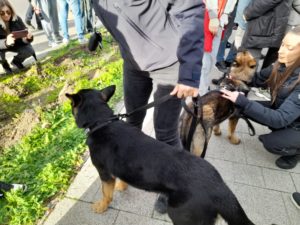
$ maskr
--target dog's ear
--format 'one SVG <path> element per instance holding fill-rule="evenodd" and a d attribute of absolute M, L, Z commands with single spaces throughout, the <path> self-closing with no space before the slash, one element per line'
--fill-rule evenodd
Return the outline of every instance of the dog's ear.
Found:
<path fill-rule="evenodd" d="M 82 101 L 82 97 L 78 94 L 70 94 L 66 93 L 66 97 L 70 99 L 72 103 L 72 106 L 73 108 L 78 106 L 80 105 Z"/>
<path fill-rule="evenodd" d="M 115 85 L 110 85 L 112 86 L 109 86 L 101 90 L 101 95 L 104 101 L 107 102 L 108 102 L 113 95 L 115 91 L 116 87 Z"/>

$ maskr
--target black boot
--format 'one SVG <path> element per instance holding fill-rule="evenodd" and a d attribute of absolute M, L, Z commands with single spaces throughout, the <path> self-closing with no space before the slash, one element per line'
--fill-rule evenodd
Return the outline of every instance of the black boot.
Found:
<path fill-rule="evenodd" d="M 25 68 L 21 61 L 16 58 L 14 58 L 11 63 L 13 65 L 19 69 L 21 70 Z"/>
<path fill-rule="evenodd" d="M 276 160 L 275 164 L 280 168 L 283 169 L 291 169 L 295 167 L 296 167 L 296 166 L 298 162 L 298 156 L 296 155 L 292 155 L 294 156 L 282 156 Z"/>
<path fill-rule="evenodd" d="M 12 72 L 12 68 L 11 70 L 10 66 L 6 60 L 5 60 L 1 62 L 3 68 L 6 74 L 11 74 Z"/>
<path fill-rule="evenodd" d="M 158 197 L 158 198 L 155 203 L 154 207 L 156 211 L 162 214 L 165 214 L 167 211 L 167 205 L 168 199 L 166 195 L 162 194 L 161 193 Z"/>

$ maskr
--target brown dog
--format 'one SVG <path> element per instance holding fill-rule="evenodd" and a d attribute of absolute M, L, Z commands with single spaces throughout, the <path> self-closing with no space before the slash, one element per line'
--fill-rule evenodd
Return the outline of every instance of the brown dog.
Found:
<path fill-rule="evenodd" d="M 191 142 L 188 148 L 195 155 L 200 156 L 206 147 L 207 143 L 211 136 L 213 130 L 215 135 L 221 135 L 219 124 L 229 117 L 228 138 L 232 144 L 240 144 L 240 139 L 234 134 L 239 117 L 236 115 L 237 113 L 233 103 L 231 101 L 224 99 L 219 91 L 215 90 L 207 93 L 198 100 L 199 105 L 198 112 L 198 117 L 196 127 L 193 136 L 189 137 L 190 128 L 192 123 L 193 115 L 185 110 L 182 115 L 179 123 L 180 135 L 181 140 L 185 148 L 187 148 L 187 142 Z M 255 72 L 256 66 L 256 61 L 248 51 L 238 52 L 235 60 L 230 69 L 230 73 L 231 79 L 225 78 L 221 81 L 220 86 L 222 88 L 226 88 L 232 90 L 237 90 L 247 94 L 249 90 L 246 83 L 250 82 Z M 194 111 L 193 107 L 193 103 L 188 104 L 189 111 Z"/>

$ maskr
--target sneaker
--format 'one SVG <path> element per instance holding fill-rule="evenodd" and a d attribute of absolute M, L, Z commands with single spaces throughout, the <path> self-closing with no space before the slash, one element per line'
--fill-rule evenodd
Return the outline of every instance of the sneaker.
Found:
<path fill-rule="evenodd" d="M 299 209 L 300 209 L 300 193 L 299 192 L 295 192 L 291 195 L 291 199 L 295 206 Z"/>
<path fill-rule="evenodd" d="M 30 30 L 35 30 L 36 29 L 31 23 L 31 21 L 25 21 L 25 22 L 27 26 Z"/>
<path fill-rule="evenodd" d="M 231 45 L 231 43 L 227 41 L 226 46 L 226 48 L 231 48 L 232 43 Z"/>
<path fill-rule="evenodd" d="M 82 45 L 89 43 L 87 42 L 89 41 L 85 38 L 81 38 L 83 39 L 78 39 L 79 44 Z"/>
<path fill-rule="evenodd" d="M 54 41 L 49 41 L 48 44 L 48 46 L 53 48 L 58 46 L 58 44 Z"/>
<path fill-rule="evenodd" d="M 226 65 L 225 61 L 219 61 L 221 62 L 217 62 L 215 65 L 220 72 L 226 73 L 228 70 L 228 69 Z"/>
<path fill-rule="evenodd" d="M 62 42 L 63 41 L 63 37 L 62 37 L 59 35 L 58 34 L 55 38 L 55 43 L 57 43 L 57 44 Z"/>
<path fill-rule="evenodd" d="M 277 167 L 281 168 L 282 169 L 291 169 L 295 167 L 296 167 L 296 166 L 298 162 L 298 157 L 294 155 L 295 156 L 282 156 L 276 160 L 275 165 L 276 163 Z"/>
<path fill-rule="evenodd" d="M 11 70 L 10 66 L 6 60 L 3 62 L 2 61 L 2 66 L 6 74 L 11 74 L 12 72 L 12 68 Z"/>
<path fill-rule="evenodd" d="M 265 89 L 257 88 L 252 88 L 252 90 L 254 90 L 255 95 L 259 97 L 264 98 L 264 99 L 269 101 L 271 100 L 269 90 Z"/>
<path fill-rule="evenodd" d="M 21 70 L 25 68 L 23 64 L 21 63 L 23 62 L 21 62 L 15 58 L 14 58 L 11 63 L 11 64 Z"/>
<path fill-rule="evenodd" d="M 69 39 L 63 38 L 63 42 L 62 40 L 63 44 L 68 45 L 70 41 Z"/>
<path fill-rule="evenodd" d="M 156 211 L 162 214 L 165 214 L 167 211 L 167 204 L 168 204 L 167 202 L 168 200 L 166 195 L 162 194 L 161 193 L 158 197 L 158 198 L 155 203 L 154 208 Z"/>

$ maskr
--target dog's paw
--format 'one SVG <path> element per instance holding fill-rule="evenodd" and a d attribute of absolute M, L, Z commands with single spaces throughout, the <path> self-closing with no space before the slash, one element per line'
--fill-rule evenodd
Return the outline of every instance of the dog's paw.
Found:
<path fill-rule="evenodd" d="M 93 204 L 92 205 L 92 209 L 95 213 L 99 213 L 99 214 L 104 212 L 106 211 L 108 207 L 108 203 L 105 201 L 99 200 L 101 201 L 98 201 Z"/>
<path fill-rule="evenodd" d="M 239 142 L 241 142 L 239 138 L 233 135 L 234 136 L 228 136 L 228 138 L 231 144 L 237 145 L 241 143 Z"/>
<path fill-rule="evenodd" d="M 219 125 L 215 125 L 217 126 L 214 126 L 213 131 L 214 131 L 214 135 L 219 136 L 222 134 L 221 130 Z"/>
<path fill-rule="evenodd" d="M 127 189 L 128 188 L 128 184 L 120 180 L 117 180 L 115 184 L 115 190 L 118 191 L 123 191 Z"/>

